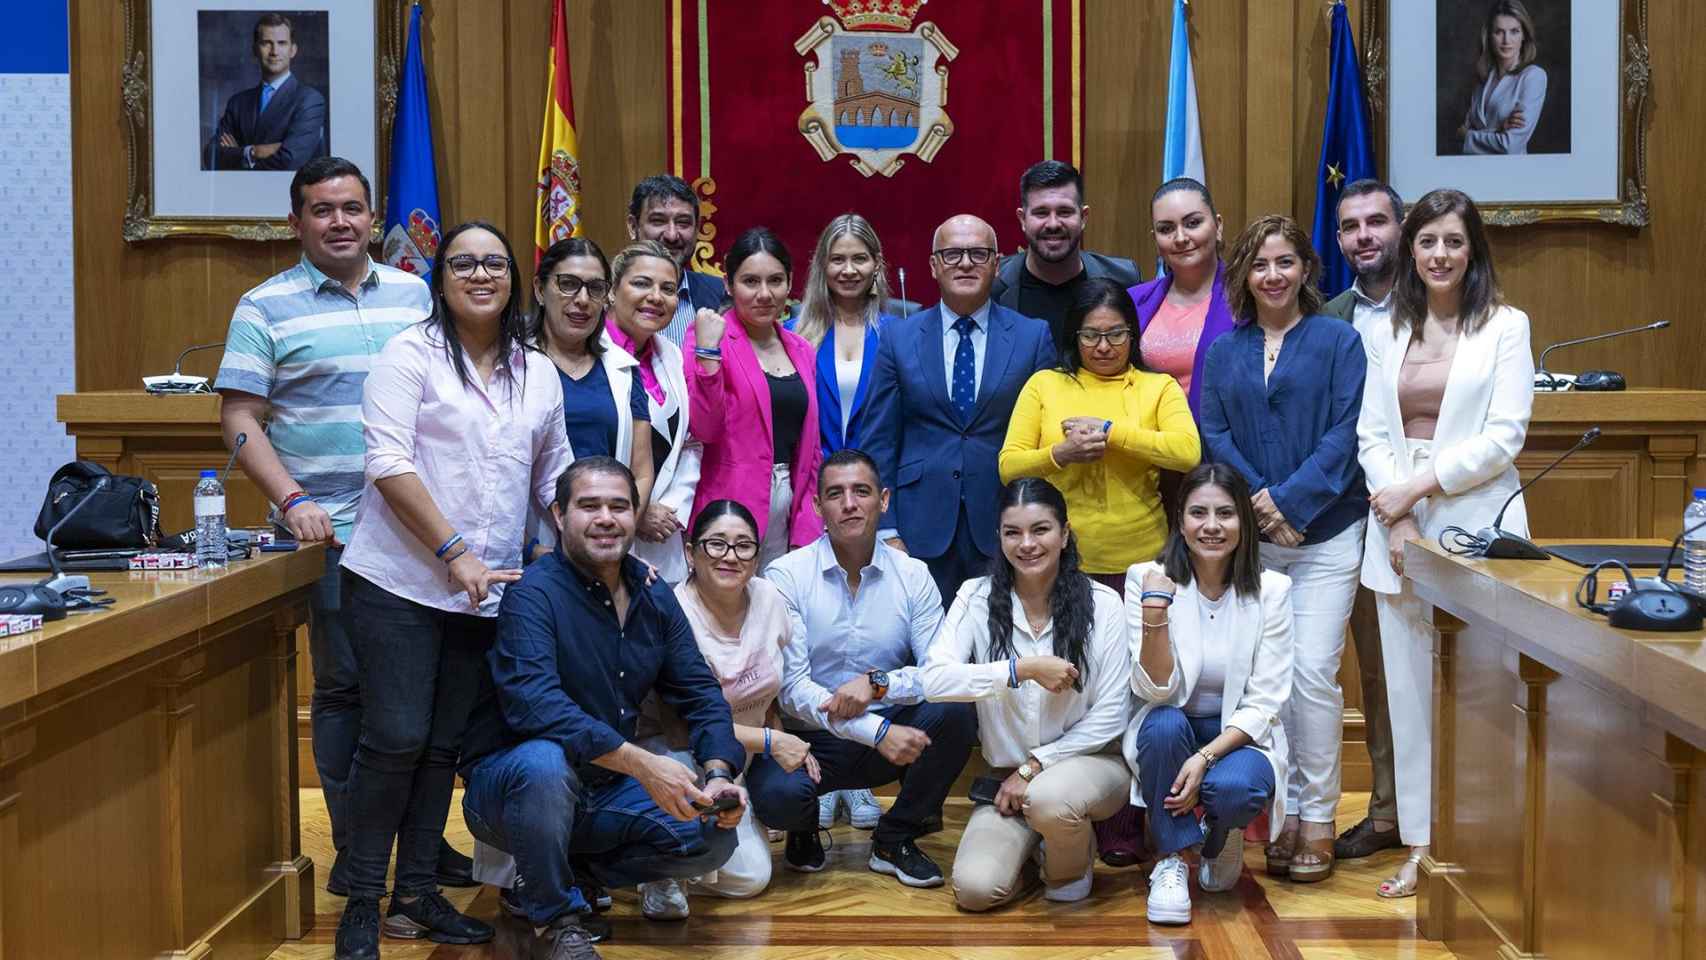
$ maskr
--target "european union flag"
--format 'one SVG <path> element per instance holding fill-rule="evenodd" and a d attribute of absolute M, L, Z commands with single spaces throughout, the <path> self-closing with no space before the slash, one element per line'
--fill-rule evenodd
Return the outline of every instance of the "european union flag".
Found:
<path fill-rule="evenodd" d="M 1360 66 L 1344 3 L 1338 1 L 1331 10 L 1330 82 L 1317 187 L 1317 198 L 1312 239 L 1324 264 L 1320 286 L 1329 299 L 1353 285 L 1354 273 L 1341 253 L 1337 240 L 1337 208 L 1342 188 L 1350 182 L 1375 176 L 1371 134 Z"/>
<path fill-rule="evenodd" d="M 417 2 L 412 9 L 393 132 L 382 254 L 385 263 L 427 278 L 442 236 L 426 76 L 420 38 L 421 9 Z"/>

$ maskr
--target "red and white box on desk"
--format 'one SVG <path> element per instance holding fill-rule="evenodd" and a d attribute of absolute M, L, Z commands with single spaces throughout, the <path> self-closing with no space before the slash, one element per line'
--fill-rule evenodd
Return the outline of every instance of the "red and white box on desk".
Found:
<path fill-rule="evenodd" d="M 129 570 L 188 570 L 196 567 L 194 554 L 184 553 L 148 553 L 130 557 Z"/>
<path fill-rule="evenodd" d="M 41 630 L 43 626 L 43 617 L 39 614 L 9 614 L 0 616 L 0 637 L 19 635 L 30 631 Z"/>

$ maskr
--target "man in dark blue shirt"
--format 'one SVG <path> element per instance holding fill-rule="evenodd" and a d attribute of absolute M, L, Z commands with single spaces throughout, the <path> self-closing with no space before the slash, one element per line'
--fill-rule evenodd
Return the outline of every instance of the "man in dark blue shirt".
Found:
<path fill-rule="evenodd" d="M 596 958 L 581 916 L 590 909 L 583 887 L 594 882 L 613 888 L 706 874 L 730 858 L 748 797 L 733 781 L 745 764 L 745 753 L 734 735 L 730 710 L 696 643 L 688 620 L 665 582 L 647 583 L 649 569 L 627 554 L 634 537 L 638 496 L 632 475 L 620 462 L 604 456 L 576 460 L 559 479 L 553 513 L 561 534 L 559 548 L 536 562 L 504 595 L 490 661 L 490 684 L 476 707 L 463 745 L 464 815 L 473 836 L 514 856 L 519 880 L 513 903 L 536 928 L 548 926 L 553 958 Z M 633 745 L 639 705 L 652 691 L 677 712 L 689 729 L 699 772 Z M 735 805 L 704 821 L 697 810 L 730 795 Z"/>

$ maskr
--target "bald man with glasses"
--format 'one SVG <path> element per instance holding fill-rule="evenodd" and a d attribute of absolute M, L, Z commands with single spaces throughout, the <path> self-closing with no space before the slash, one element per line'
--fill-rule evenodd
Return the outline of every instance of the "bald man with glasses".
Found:
<path fill-rule="evenodd" d="M 944 222 L 934 234 L 930 264 L 942 296 L 939 305 L 885 325 L 870 381 L 866 446 L 884 478 L 894 477 L 889 513 L 884 515 L 884 539 L 927 563 L 944 602 L 952 600 L 964 579 L 982 575 L 997 548 L 994 525 L 1000 481 L 997 459 L 1017 397 L 1032 373 L 1055 365 L 1059 356 L 1047 324 L 992 302 L 990 295 L 997 269 L 997 238 L 993 227 L 976 216 L 958 215 Z"/>

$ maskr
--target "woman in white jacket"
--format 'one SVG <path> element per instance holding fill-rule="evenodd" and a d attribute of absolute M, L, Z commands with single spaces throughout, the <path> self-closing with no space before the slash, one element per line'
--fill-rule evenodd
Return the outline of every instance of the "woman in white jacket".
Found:
<path fill-rule="evenodd" d="M 1202 860 L 1197 883 L 1206 891 L 1230 890 L 1242 871 L 1242 829 L 1270 806 L 1271 840 L 1279 835 L 1285 818 L 1284 801 L 1289 748 L 1278 714 L 1290 695 L 1294 664 L 1291 580 L 1282 573 L 1261 570 L 1257 524 L 1247 483 L 1238 471 L 1224 464 L 1205 463 L 1184 476 L 1171 534 L 1158 562 L 1134 565 L 1127 574 L 1126 605 L 1132 657 L 1131 686 L 1141 704 L 1124 740 L 1124 755 L 1136 779 L 1132 801 L 1148 808 L 1151 833 L 1161 858 L 1152 873 L 1146 914 L 1151 923 L 1189 923 L 1192 913 L 1183 851 L 1200 845 Z M 1193 811 L 1200 802 L 1207 818 L 1200 824 Z"/>
<path fill-rule="evenodd" d="M 1396 874 L 1379 886 L 1383 898 L 1414 895 L 1419 867 L 1431 841 L 1432 615 L 1403 577 L 1404 544 L 1417 539 L 1437 540 L 1450 526 L 1474 533 L 1488 526 L 1521 485 L 1513 461 L 1523 446 L 1532 408 L 1534 370 L 1528 316 L 1502 302 L 1480 214 L 1469 196 L 1454 190 L 1436 190 L 1420 198 L 1404 221 L 1391 327 L 1365 330 L 1368 369 L 1359 424 L 1359 456 L 1371 493 L 1371 515 L 1361 581 L 1376 593 L 1393 736 L 1399 831 L 1412 853 Z M 1528 534 L 1523 498 L 1516 496 L 1501 521 L 1505 531 Z"/>

